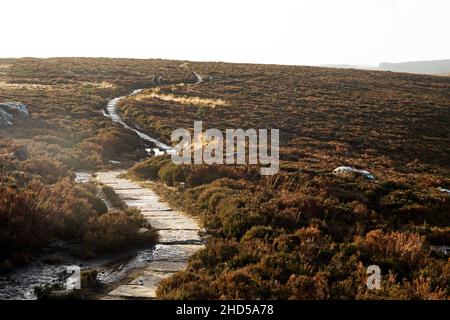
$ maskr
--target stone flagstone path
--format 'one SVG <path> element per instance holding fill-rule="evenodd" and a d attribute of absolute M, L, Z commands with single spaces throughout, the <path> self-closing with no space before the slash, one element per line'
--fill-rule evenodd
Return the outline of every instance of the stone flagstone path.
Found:
<path fill-rule="evenodd" d="M 172 210 L 168 204 L 160 201 L 159 197 L 150 189 L 142 187 L 129 179 L 118 177 L 124 171 L 110 171 L 106 172 L 97 172 L 96 179 L 100 182 L 113 188 L 129 207 L 137 207 L 153 228 L 159 232 L 159 242 L 152 251 L 144 268 L 136 278 L 125 285 L 121 285 L 108 293 L 109 298 L 156 298 L 156 291 L 159 284 L 162 280 L 186 268 L 188 258 L 197 251 L 203 248 L 204 244 L 199 234 L 203 230 L 196 220 L 176 210 Z"/>

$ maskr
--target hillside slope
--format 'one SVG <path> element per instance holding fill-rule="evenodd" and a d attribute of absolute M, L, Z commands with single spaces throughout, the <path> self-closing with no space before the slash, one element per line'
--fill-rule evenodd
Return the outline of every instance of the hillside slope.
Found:
<path fill-rule="evenodd" d="M 397 63 L 380 63 L 379 70 L 399 72 L 415 73 L 420 74 L 441 74 L 450 72 L 450 58 L 445 60 L 418 61 L 405 62 Z"/>
<path fill-rule="evenodd" d="M 174 205 L 201 218 L 212 237 L 205 248 L 193 257 L 188 270 L 164 281 L 158 292 L 160 298 L 297 299 L 444 299 L 450 295 L 450 266 L 445 252 L 450 244 L 450 199 L 449 195 L 450 131 L 450 82 L 448 78 L 400 73 L 322 68 L 211 63 L 207 64 L 194 63 L 190 65 L 207 81 L 198 85 L 170 86 L 146 90 L 121 102 L 119 106 L 126 120 L 169 143 L 172 130 L 183 127 L 192 130 L 194 120 L 203 120 L 203 128 L 256 128 L 279 128 L 281 137 L 280 145 L 281 171 L 272 177 L 261 177 L 256 166 L 204 165 L 175 166 L 168 157 L 153 158 L 132 168 L 128 173 L 136 179 L 154 179 L 176 187 L 178 191 L 159 189 L 160 193 Z M 366 267 L 373 264 L 380 267 L 384 277 L 382 290 L 370 292 L 365 285 Z M 366 175 L 347 173 L 339 166 L 349 166 L 370 172 Z"/>
<path fill-rule="evenodd" d="M 202 120 L 204 128 L 280 129 L 280 173 L 262 178 L 257 166 L 207 165 L 174 165 L 168 156 L 153 157 L 132 167 L 128 174 L 136 179 L 159 180 L 172 188 L 157 190 L 174 206 L 202 219 L 209 234 L 208 244 L 192 258 L 188 269 L 164 281 L 157 292 L 160 298 L 177 298 L 390 299 L 444 299 L 450 295 L 450 267 L 446 249 L 450 244 L 450 78 L 444 77 L 361 70 L 290 66 L 187 62 L 183 61 L 116 59 L 0 59 L 0 103 L 19 102 L 27 106 L 29 117 L 15 117 L 11 125 L 0 128 L 1 190 L 6 197 L 0 198 L 1 223 L 0 234 L 0 271 L 24 262 L 51 240 L 49 236 L 81 243 L 94 254 L 116 239 L 117 229 L 126 228 L 130 234 L 110 249 L 122 248 L 138 233 L 139 215 L 106 213 L 95 186 L 78 186 L 74 180 L 74 171 L 110 168 L 120 161 L 123 168 L 147 156 L 144 148 L 152 147 L 130 130 L 104 116 L 103 112 L 108 100 L 140 88 L 148 88 L 140 93 L 120 101 L 119 108 L 126 123 L 169 144 L 173 128 L 191 129 L 195 120 Z M 369 291 L 365 284 L 367 265 L 380 265 L 384 281 L 383 290 Z M 365 176 L 334 169 L 343 165 L 370 172 L 376 179 L 368 180 Z"/>

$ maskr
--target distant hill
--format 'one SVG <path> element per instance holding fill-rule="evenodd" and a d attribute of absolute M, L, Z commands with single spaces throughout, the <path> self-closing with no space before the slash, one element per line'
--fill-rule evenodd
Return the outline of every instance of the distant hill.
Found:
<path fill-rule="evenodd" d="M 348 69 L 352 69 L 369 70 L 377 70 L 377 66 L 361 65 L 357 65 L 339 64 L 328 64 L 324 65 L 318 65 L 321 67 L 335 68 Z"/>
<path fill-rule="evenodd" d="M 402 72 L 424 74 L 443 74 L 450 73 L 450 58 L 445 60 L 419 61 L 406 62 L 396 63 L 380 63 L 380 64 L 378 69 L 384 71 Z"/>

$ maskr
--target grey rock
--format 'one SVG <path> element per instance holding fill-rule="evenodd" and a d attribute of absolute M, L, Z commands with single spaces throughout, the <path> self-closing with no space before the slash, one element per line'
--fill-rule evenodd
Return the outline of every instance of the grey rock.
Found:
<path fill-rule="evenodd" d="M 3 102 L 5 103 L 0 103 L 0 127 L 5 127 L 12 126 L 14 122 L 14 119 L 16 116 L 23 117 L 21 116 L 28 117 L 30 116 L 27 106 L 20 102 Z"/>
<path fill-rule="evenodd" d="M 344 173 L 355 173 L 364 177 L 369 180 L 375 180 L 375 177 L 368 171 L 364 170 L 356 169 L 352 167 L 346 166 L 341 166 L 335 169 L 334 168 L 333 174 L 337 174 L 336 175 Z"/>
<path fill-rule="evenodd" d="M 438 187 L 437 189 L 442 192 L 444 192 L 448 194 L 450 194 L 450 190 L 449 189 L 441 188 L 443 187 Z"/>

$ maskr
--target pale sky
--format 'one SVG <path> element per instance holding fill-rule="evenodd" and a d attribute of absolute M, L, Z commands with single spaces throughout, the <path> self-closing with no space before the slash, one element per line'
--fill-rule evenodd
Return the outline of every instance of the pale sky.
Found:
<path fill-rule="evenodd" d="M 14 57 L 31 56 L 35 57 L 76 56 L 184 59 L 188 60 L 266 63 L 308 65 L 337 64 L 377 65 L 381 62 L 393 62 L 450 58 L 450 0 L 275 0 L 271 1 L 221 0 L 65 0 L 0 0 L 0 57 Z"/>

